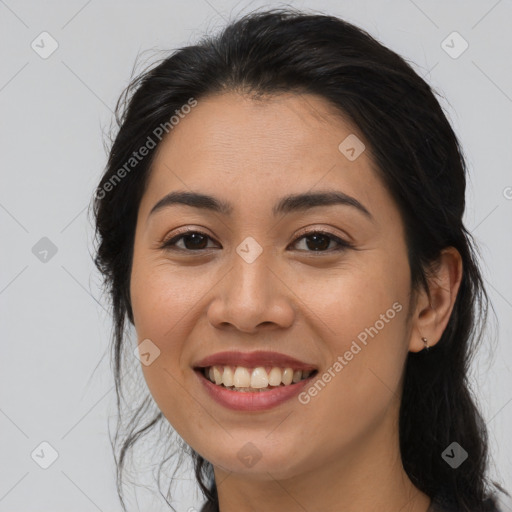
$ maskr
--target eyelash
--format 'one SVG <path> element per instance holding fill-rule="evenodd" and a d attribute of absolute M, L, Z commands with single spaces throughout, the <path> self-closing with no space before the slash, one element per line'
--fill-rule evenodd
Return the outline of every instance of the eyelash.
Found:
<path fill-rule="evenodd" d="M 317 230 L 313 230 L 302 234 L 293 241 L 292 246 L 304 238 L 319 234 L 320 235 L 327 236 L 338 244 L 338 248 L 319 251 L 305 250 L 300 252 L 309 252 L 314 254 L 323 253 L 329 253 L 341 251 L 354 248 L 354 245 L 338 237 L 327 231 Z M 209 249 L 197 249 L 199 250 L 184 249 L 175 247 L 176 243 L 187 235 L 196 234 L 206 237 L 213 240 L 208 234 L 195 230 L 187 230 L 187 231 L 180 233 L 168 240 L 166 240 L 160 245 L 159 249 L 163 249 L 175 251 L 189 252 L 195 252 L 199 253 Z"/>

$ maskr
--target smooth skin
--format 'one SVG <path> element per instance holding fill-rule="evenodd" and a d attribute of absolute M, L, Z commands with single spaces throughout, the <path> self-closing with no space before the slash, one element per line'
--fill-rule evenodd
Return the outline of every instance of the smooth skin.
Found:
<path fill-rule="evenodd" d="M 459 253 L 451 247 L 443 251 L 436 274 L 430 281 L 431 302 L 423 290 L 411 302 L 411 285 L 402 218 L 393 200 L 374 170 L 369 146 L 352 162 L 337 147 L 351 133 L 364 142 L 364 136 L 320 96 L 286 93 L 258 100 L 233 92 L 204 97 L 160 143 L 138 213 L 130 289 L 138 341 L 149 338 L 161 351 L 152 364 L 142 367 L 147 384 L 159 408 L 181 437 L 214 466 L 221 512 L 260 511 L 426 512 L 432 500 L 413 485 L 402 467 L 399 449 L 398 417 L 406 354 L 424 349 L 423 336 L 431 347 L 438 342 L 449 320 L 461 279 L 462 265 Z M 320 376 L 348 349 L 360 333 L 374 324 L 397 302 L 404 307 L 305 405 L 295 398 L 271 410 L 244 412 L 227 409 L 210 399 L 192 368 L 195 361 L 222 350 L 276 350 L 317 366 Z M 321 206 L 274 216 L 271 208 L 285 195 L 335 190 L 357 199 L 371 213 L 372 219 L 351 205 Z M 154 205 L 171 191 L 200 192 L 231 204 L 231 215 L 185 205 L 172 205 L 149 214 Z M 251 264 L 244 260 L 235 249 L 249 236 L 264 250 Z M 163 242 L 176 236 L 184 227 L 206 234 L 205 238 L 181 237 L 173 247 L 161 248 Z M 319 230 L 352 243 L 354 248 L 338 248 L 336 239 L 311 237 Z M 250 468 L 239 454 L 250 447 L 261 457 Z"/>

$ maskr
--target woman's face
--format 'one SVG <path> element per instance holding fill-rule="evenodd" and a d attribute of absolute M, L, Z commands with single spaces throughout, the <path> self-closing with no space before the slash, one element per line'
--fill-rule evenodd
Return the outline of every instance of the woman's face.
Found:
<path fill-rule="evenodd" d="M 260 479 L 288 477 L 380 450 L 396 447 L 401 378 L 407 351 L 423 348 L 407 319 L 411 283 L 402 221 L 395 203 L 372 169 L 369 150 L 361 147 L 362 135 L 350 124 L 341 120 L 321 97 L 286 94 L 259 101 L 231 93 L 201 99 L 161 142 L 138 214 L 130 289 L 138 342 L 149 339 L 144 346 L 150 353 L 142 367 L 147 384 L 159 408 L 181 437 L 198 453 L 219 468 Z M 268 409 L 234 410 L 211 398 L 194 367 L 202 358 L 222 351 L 252 352 L 261 350 L 279 352 L 316 367 L 318 374 L 291 398 Z M 166 195 L 176 191 L 207 195 L 230 206 L 230 213 L 175 202 L 149 212 Z M 309 200 L 289 202 L 275 214 L 273 208 L 289 195 L 341 193 L 352 200 L 312 206 Z M 180 234 L 184 228 L 204 234 L 177 239 L 174 246 L 161 248 L 162 243 Z M 336 240 L 348 241 L 354 247 L 343 247 Z"/>

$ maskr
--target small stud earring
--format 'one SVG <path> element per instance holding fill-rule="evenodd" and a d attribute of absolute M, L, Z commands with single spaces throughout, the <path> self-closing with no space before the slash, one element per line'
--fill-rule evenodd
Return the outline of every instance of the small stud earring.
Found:
<path fill-rule="evenodd" d="M 427 350 L 428 351 L 430 347 L 429 347 L 427 338 L 423 337 L 421 338 L 425 346 L 425 350 Z"/>

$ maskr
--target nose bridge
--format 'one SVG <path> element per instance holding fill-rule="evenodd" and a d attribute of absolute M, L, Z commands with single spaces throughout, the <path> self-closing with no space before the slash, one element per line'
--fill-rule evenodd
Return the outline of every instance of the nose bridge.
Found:
<path fill-rule="evenodd" d="M 272 270 L 272 248 L 263 248 L 254 238 L 248 237 L 233 250 L 230 264 L 231 268 L 222 284 L 220 292 L 210 307 L 209 313 L 210 321 L 218 326 L 229 323 L 235 326 L 240 330 L 249 332 L 255 329 L 260 324 L 274 323 L 283 326 L 289 325 L 293 317 L 293 311 L 282 286 Z"/>
<path fill-rule="evenodd" d="M 271 265 L 270 256 L 271 251 L 268 247 L 264 249 L 253 237 L 248 237 L 236 247 L 232 262 L 232 275 L 229 290 L 232 299 L 240 303 L 242 307 L 251 307 L 257 310 L 271 299 L 270 295 L 275 288 L 275 283 L 270 282 L 275 279 L 269 267 Z"/>

